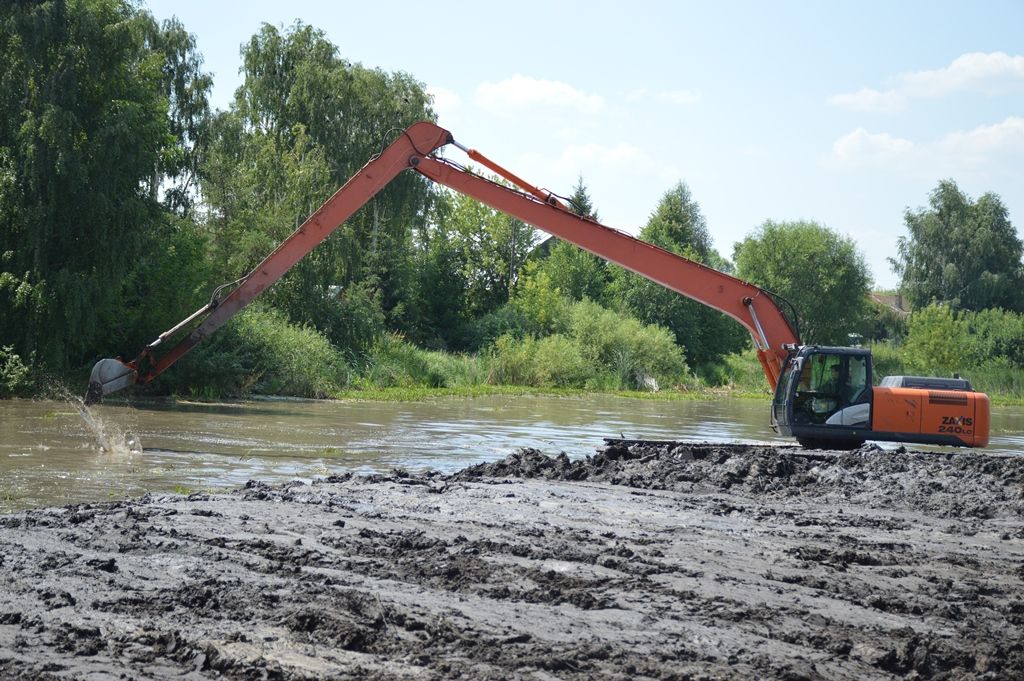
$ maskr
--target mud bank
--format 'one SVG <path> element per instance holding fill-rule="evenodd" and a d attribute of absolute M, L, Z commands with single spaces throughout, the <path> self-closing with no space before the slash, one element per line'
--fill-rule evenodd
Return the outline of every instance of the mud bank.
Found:
<path fill-rule="evenodd" d="M 434 474 L 331 478 L 315 483 L 271 487 L 254 482 L 229 495 L 147 496 L 137 501 L 32 510 L 0 518 L 0 679 L 335 679 L 339 678 L 708 679 L 1016 679 L 1024 675 L 1024 460 L 973 453 L 935 454 L 871 449 L 839 454 L 764 447 L 681 444 L 655 447 L 613 447 L 579 462 L 530 450 L 446 477 Z"/>

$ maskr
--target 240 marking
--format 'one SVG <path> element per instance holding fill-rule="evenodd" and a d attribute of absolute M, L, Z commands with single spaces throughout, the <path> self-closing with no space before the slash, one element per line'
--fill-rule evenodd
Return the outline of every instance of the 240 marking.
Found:
<path fill-rule="evenodd" d="M 969 417 L 959 416 L 942 416 L 942 425 L 939 425 L 938 432 L 942 433 L 965 434 L 969 435 L 973 433 L 973 419 Z"/>

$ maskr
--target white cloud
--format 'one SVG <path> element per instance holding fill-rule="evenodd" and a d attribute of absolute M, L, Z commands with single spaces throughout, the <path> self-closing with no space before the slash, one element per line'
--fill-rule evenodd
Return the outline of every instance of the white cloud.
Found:
<path fill-rule="evenodd" d="M 691 90 L 676 90 L 660 92 L 656 96 L 656 100 L 677 104 L 687 105 L 699 103 L 703 99 L 702 92 Z"/>
<path fill-rule="evenodd" d="M 999 167 L 1020 167 L 1024 162 L 1024 117 L 1011 116 L 996 124 L 980 126 L 970 130 L 952 132 L 939 139 L 915 143 L 909 140 L 883 133 L 871 133 L 860 127 L 834 141 L 829 164 L 841 166 L 879 166 L 899 162 L 904 170 L 927 176 L 939 174 L 956 174 L 973 170 L 990 170 Z"/>
<path fill-rule="evenodd" d="M 590 95 L 563 82 L 538 79 L 517 74 L 497 83 L 485 82 L 477 87 L 475 95 L 476 103 L 485 110 L 496 113 L 542 108 L 560 110 L 569 109 L 588 114 L 595 114 L 602 111 L 605 104 L 603 98 L 597 95 Z"/>
<path fill-rule="evenodd" d="M 1002 122 L 988 126 L 980 126 L 970 131 L 949 133 L 937 145 L 940 152 L 967 165 L 982 165 L 999 157 L 1018 155 L 1024 156 L 1024 117 L 1009 117 Z"/>
<path fill-rule="evenodd" d="M 442 119 L 455 112 L 461 107 L 461 98 L 457 93 L 449 89 L 437 86 L 428 86 L 426 89 L 427 93 L 433 98 L 433 102 L 432 106 L 438 117 Z"/>
<path fill-rule="evenodd" d="M 831 96 L 827 101 L 830 105 L 849 110 L 876 113 L 892 113 L 901 111 L 906 108 L 906 97 L 894 90 L 880 91 L 865 87 L 856 92 Z"/>
<path fill-rule="evenodd" d="M 914 150 L 914 145 L 911 141 L 884 133 L 870 133 L 863 128 L 858 128 L 835 141 L 833 147 L 834 159 L 844 165 L 858 165 L 882 163 L 907 154 Z"/>
<path fill-rule="evenodd" d="M 963 54 L 955 59 L 947 66 L 939 69 L 914 71 L 901 74 L 894 79 L 895 85 L 892 89 L 881 91 L 867 87 L 862 88 L 856 92 L 833 95 L 826 101 L 831 105 L 856 111 L 879 113 L 894 113 L 905 109 L 908 98 L 934 98 L 961 91 L 978 92 L 993 95 L 1024 91 L 1024 56 L 1012 56 L 1002 52 L 985 53 L 975 52 Z"/>
<path fill-rule="evenodd" d="M 953 92 L 966 90 L 997 94 L 1018 90 L 1024 90 L 1024 56 L 1011 56 L 1003 52 L 985 53 L 976 52 L 963 54 L 946 67 L 934 70 L 925 70 L 903 74 L 899 79 L 905 92 L 913 96 L 926 97 L 937 97 Z"/>

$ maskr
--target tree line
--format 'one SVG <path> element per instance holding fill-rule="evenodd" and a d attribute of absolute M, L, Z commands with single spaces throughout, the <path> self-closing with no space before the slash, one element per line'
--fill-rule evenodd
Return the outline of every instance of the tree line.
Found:
<path fill-rule="evenodd" d="M 213 289 L 248 271 L 399 131 L 417 120 L 436 120 L 426 88 L 410 74 L 373 69 L 346 60 L 320 29 L 298 22 L 286 29 L 265 25 L 241 48 L 243 80 L 226 111 L 210 109 L 211 81 L 192 35 L 175 19 L 159 23 L 144 9 L 124 0 L 52 0 L 3 5 L 0 18 L 0 394 L 26 389 L 34 372 L 74 376 L 103 356 L 130 355 L 205 302 Z M 416 381 L 439 386 L 455 380 L 640 389 L 696 376 L 720 376 L 724 358 L 749 346 L 744 330 L 726 317 L 561 241 L 541 239 L 531 226 L 407 173 L 400 176 L 265 294 L 255 307 L 187 357 L 163 390 L 242 393 L 254 389 L 302 394 L 329 394 L 336 386 Z M 917 326 L 870 301 L 871 275 L 854 242 L 815 222 L 765 222 L 737 244 L 730 260 L 713 249 L 708 225 L 685 182 L 668 188 L 639 235 L 643 240 L 759 284 L 791 303 L 805 342 L 846 345 L 852 333 L 871 339 L 906 340 Z M 999 352 L 1016 363 L 1013 315 L 1022 312 L 1022 244 L 998 195 L 970 199 L 950 180 L 941 181 L 924 208 L 905 212 L 907 231 L 891 261 L 911 307 L 974 329 L 965 315 L 991 309 L 1007 317 Z M 582 176 L 570 197 L 574 211 L 599 218 Z"/>

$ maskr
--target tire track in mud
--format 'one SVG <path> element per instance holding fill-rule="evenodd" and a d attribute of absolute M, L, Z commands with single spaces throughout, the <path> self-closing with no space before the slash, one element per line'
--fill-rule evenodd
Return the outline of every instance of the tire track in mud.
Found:
<path fill-rule="evenodd" d="M 16 679 L 124 678 L 142 679 L 525 678 L 777 679 L 1024 678 L 1024 461 L 970 453 L 936 454 L 872 449 L 839 454 L 770 447 L 681 444 L 608 448 L 578 462 L 529 450 L 446 477 L 435 474 L 332 477 L 315 483 L 270 486 L 254 482 L 231 494 L 144 497 L 136 501 L 33 510 L 0 517 L 0 677 Z"/>

